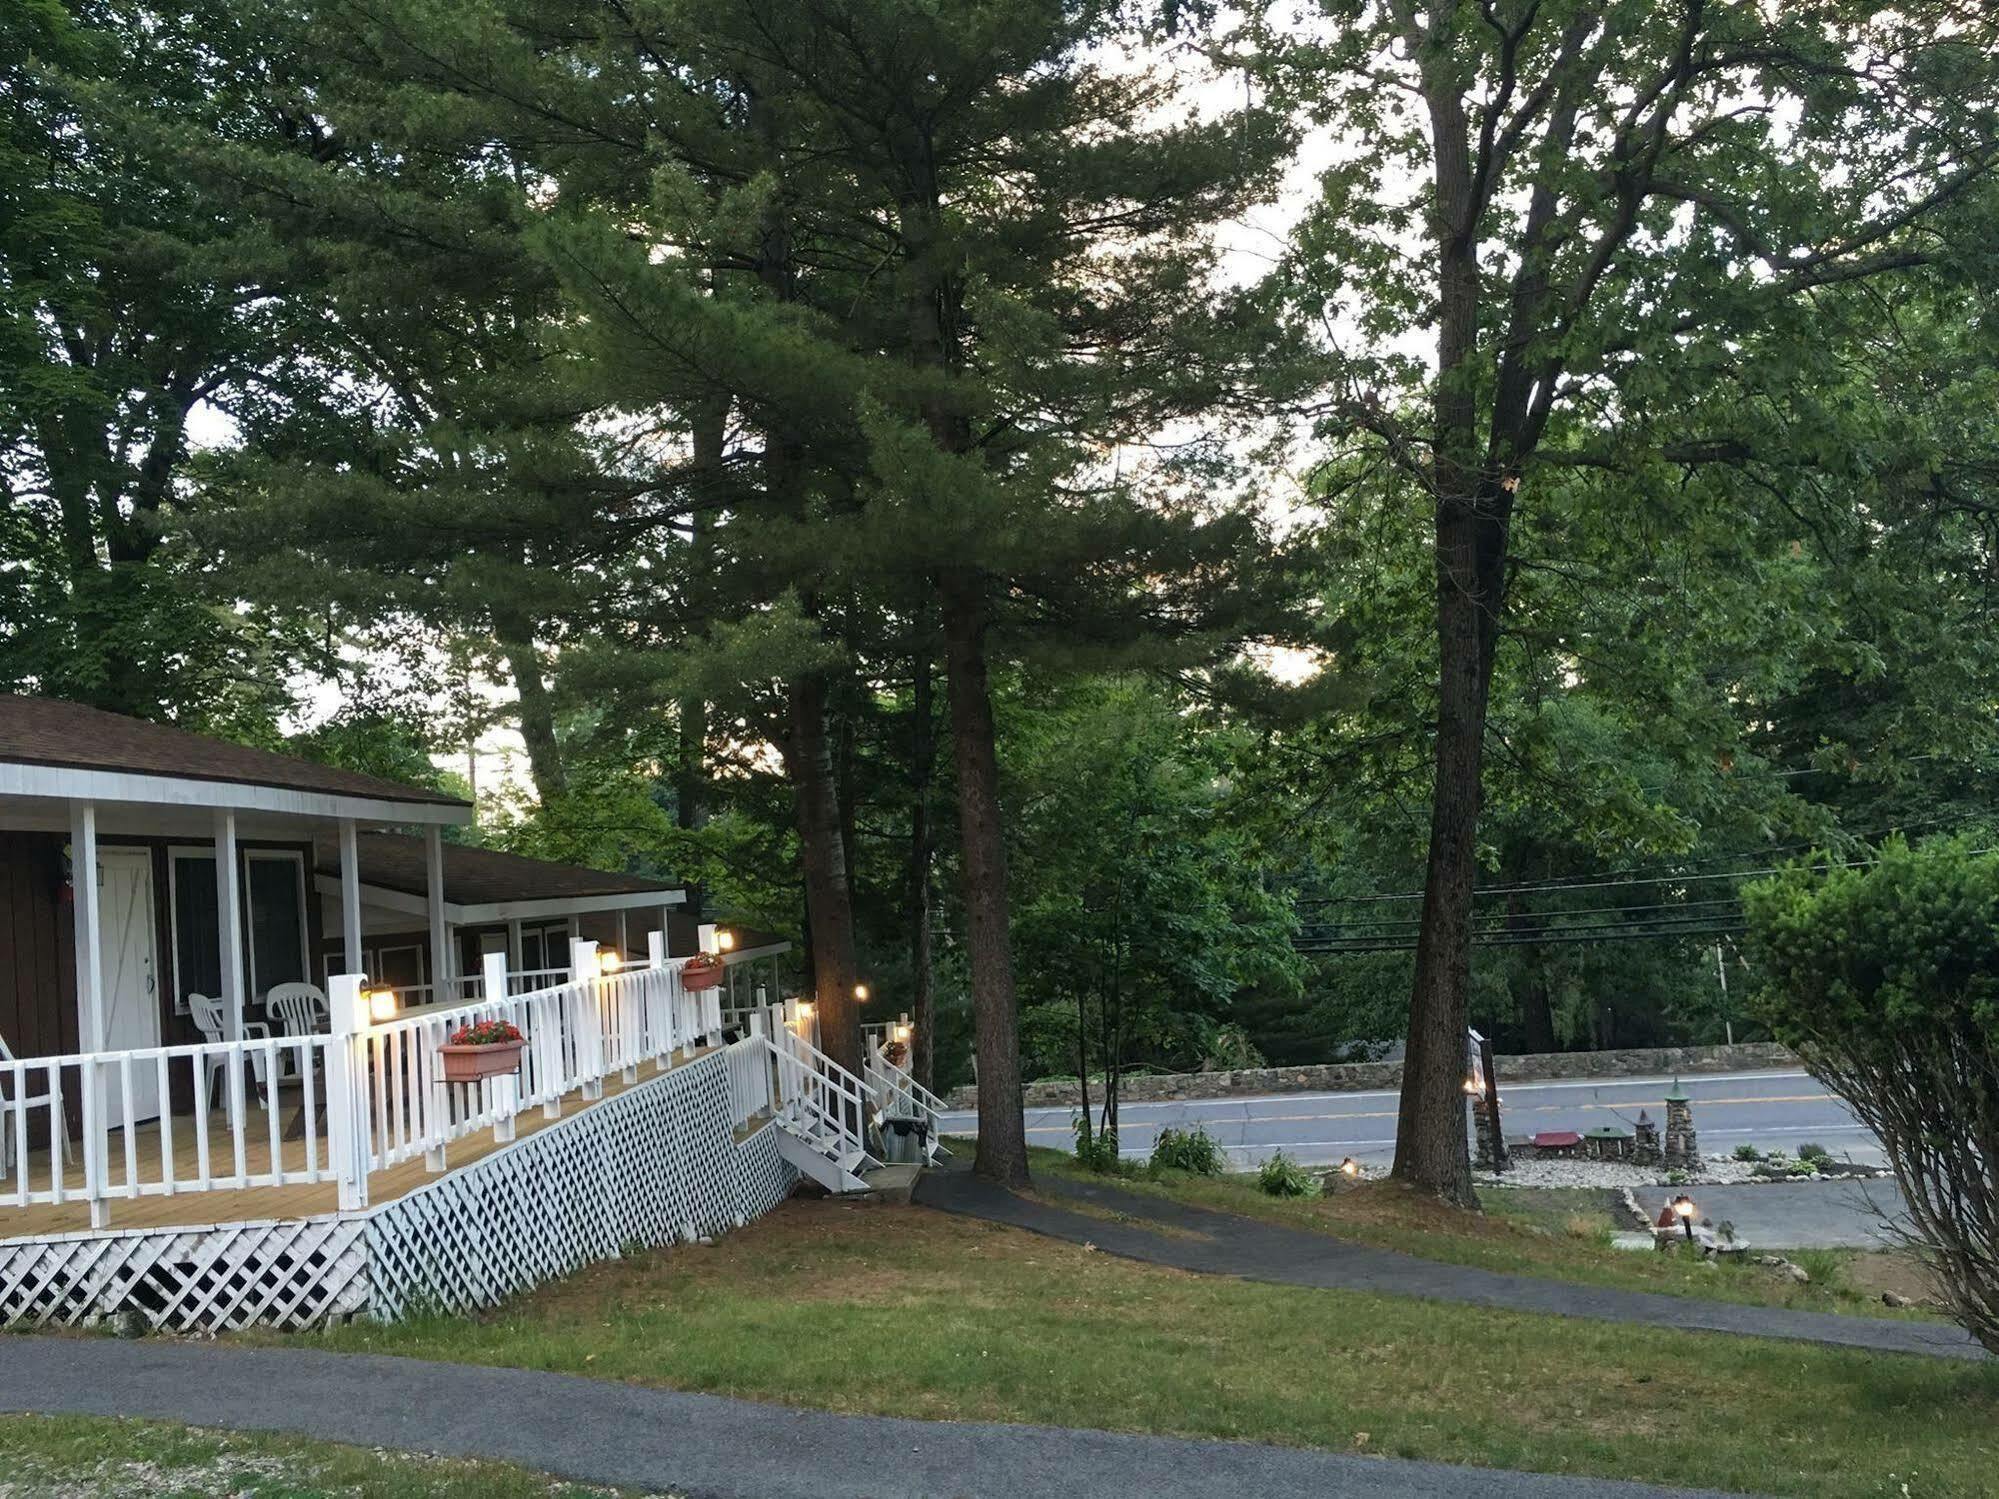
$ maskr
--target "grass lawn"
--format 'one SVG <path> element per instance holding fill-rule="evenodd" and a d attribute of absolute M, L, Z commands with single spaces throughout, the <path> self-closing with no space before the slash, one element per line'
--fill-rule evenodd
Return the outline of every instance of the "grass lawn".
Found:
<path fill-rule="evenodd" d="M 1617 1250 L 1610 1245 L 1612 1231 L 1629 1226 L 1615 1213 L 1616 1193 L 1583 1187 L 1482 1189 L 1483 1214 L 1463 1213 L 1387 1182 L 1371 1182 L 1314 1199 L 1276 1199 L 1259 1190 L 1252 1176 L 1199 1177 L 1172 1171 L 1155 1178 L 1106 1178 L 1087 1173 L 1066 1153 L 1036 1148 L 1032 1153 L 1036 1176 L 1093 1182 L 1272 1221 L 1440 1261 L 1596 1285 L 1799 1309 L 1898 1318 L 1927 1317 L 1920 1309 L 1889 1309 L 1879 1298 L 1886 1289 L 1916 1300 L 1929 1294 L 1917 1266 L 1903 1255 L 1836 1250 L 1784 1251 L 1813 1277 L 1801 1286 L 1782 1272 L 1734 1258 L 1721 1263 L 1687 1255 Z M 1051 1193 L 1048 1200 L 1066 1208 L 1074 1203 Z"/>
<path fill-rule="evenodd" d="M 1441 1305 L 1388 1297 L 1255 1284 L 1143 1266 L 1007 1228 L 925 1210 L 797 1200 L 713 1246 L 672 1249 L 595 1267 L 483 1318 L 343 1327 L 311 1340 L 341 1348 L 552 1370 L 847 1411 L 1058 1424 L 1253 1440 L 1506 1467 L 1617 1476 L 1669 1475 L 1680 1483 L 1804 1496 L 1988 1495 L 1999 1452 L 1999 1368 Z"/>
<path fill-rule="evenodd" d="M 562 1483 L 511 1466 L 377 1451 L 288 1437 L 222 1432 L 163 1423 L 107 1418 L 0 1415 L 0 1496 L 60 1494 L 67 1499 L 118 1499 L 137 1494 L 174 1496 L 178 1499 L 307 1499 L 320 1495 L 359 1499 L 582 1499 L 619 1491 Z"/>

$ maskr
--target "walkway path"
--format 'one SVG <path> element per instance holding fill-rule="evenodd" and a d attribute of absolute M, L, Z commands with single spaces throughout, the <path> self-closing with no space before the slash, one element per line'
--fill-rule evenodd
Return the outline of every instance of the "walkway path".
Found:
<path fill-rule="evenodd" d="M 1681 1329 L 1717 1331 L 1893 1352 L 1982 1359 L 1984 1351 L 1963 1330 L 1951 1325 L 1789 1310 L 1592 1286 L 1441 1263 L 1225 1213 L 1209 1211 L 1113 1187 L 1043 1178 L 1035 1188 L 1043 1196 L 1067 1196 L 1184 1233 L 1172 1235 L 1023 1198 L 957 1169 L 924 1173 L 914 1197 L 921 1204 L 1027 1229 L 1133 1259 L 1195 1271 L 1312 1287 L 1347 1289 Z"/>
<path fill-rule="evenodd" d="M 1243 1444 L 1017 1426 L 845 1416 L 639 1388 L 573 1376 L 301 1349 L 253 1349 L 206 1343 L 0 1336 L 0 1411 L 141 1416 L 222 1428 L 292 1432 L 347 1443 L 509 1461 L 572 1480 L 666 1490 L 700 1499 L 1006 1499 L 1058 1493 L 1066 1499 L 1205 1499 L 1216 1494 L 1253 1494 L 1262 1499 L 1695 1499 L 1692 1493 L 1614 1481 L 1514 1473 Z"/>

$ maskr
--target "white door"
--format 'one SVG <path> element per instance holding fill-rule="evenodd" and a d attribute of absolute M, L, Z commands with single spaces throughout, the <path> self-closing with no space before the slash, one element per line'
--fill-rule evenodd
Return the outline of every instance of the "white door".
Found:
<path fill-rule="evenodd" d="M 99 868 L 101 961 L 106 1022 L 105 1050 L 116 1051 L 158 1047 L 161 1043 L 161 1024 L 155 972 L 156 954 L 151 854 L 144 849 L 99 849 Z M 160 1112 L 156 1067 L 132 1067 L 132 1116 L 135 1122 L 157 1117 Z M 121 1068 L 106 1068 L 104 1076 L 107 1127 L 116 1127 L 126 1119 Z"/>

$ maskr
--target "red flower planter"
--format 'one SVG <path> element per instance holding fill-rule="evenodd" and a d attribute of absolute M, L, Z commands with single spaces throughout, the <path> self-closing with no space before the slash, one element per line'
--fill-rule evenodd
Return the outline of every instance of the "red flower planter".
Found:
<path fill-rule="evenodd" d="M 438 1048 L 445 1082 L 468 1083 L 517 1072 L 521 1064 L 521 1056 L 526 1043 L 524 1039 L 484 1044 L 443 1044 Z"/>
<path fill-rule="evenodd" d="M 718 987 L 721 983 L 724 975 L 724 970 L 720 965 L 709 967 L 684 967 L 681 971 L 681 982 L 683 989 L 690 991 L 702 991 Z"/>

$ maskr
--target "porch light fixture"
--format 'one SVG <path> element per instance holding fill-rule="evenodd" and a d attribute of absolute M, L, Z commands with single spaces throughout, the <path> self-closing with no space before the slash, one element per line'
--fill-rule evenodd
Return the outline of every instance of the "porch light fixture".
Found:
<path fill-rule="evenodd" d="M 1463 1092 L 1469 1096 L 1475 1097 L 1482 1096 L 1484 1090 L 1479 1080 L 1475 1077 L 1467 1077 L 1463 1085 Z"/>
<path fill-rule="evenodd" d="M 609 976 L 615 974 L 623 965 L 623 958 L 614 951 L 604 950 L 597 954 L 597 963 L 600 976 Z"/>
<path fill-rule="evenodd" d="M 368 990 L 366 994 L 370 1021 L 376 1023 L 386 1022 L 395 1019 L 399 1008 L 396 992 L 391 988 L 384 986 Z"/>
<path fill-rule="evenodd" d="M 714 933 L 718 952 L 728 952 L 734 948 L 736 941 L 734 933 L 725 929 L 721 929 Z"/>
<path fill-rule="evenodd" d="M 809 1001 L 799 1000 L 796 1005 L 796 1017 L 800 1023 L 808 1022 L 812 1018 L 813 1004 Z"/>
<path fill-rule="evenodd" d="M 910 1038 L 912 1027 L 907 1023 L 898 1023 L 892 1029 L 892 1039 L 901 1042 L 907 1042 Z"/>
<path fill-rule="evenodd" d="M 866 1003 L 870 997 L 870 988 L 865 982 L 855 984 L 853 991 L 853 998 L 860 1003 Z"/>

